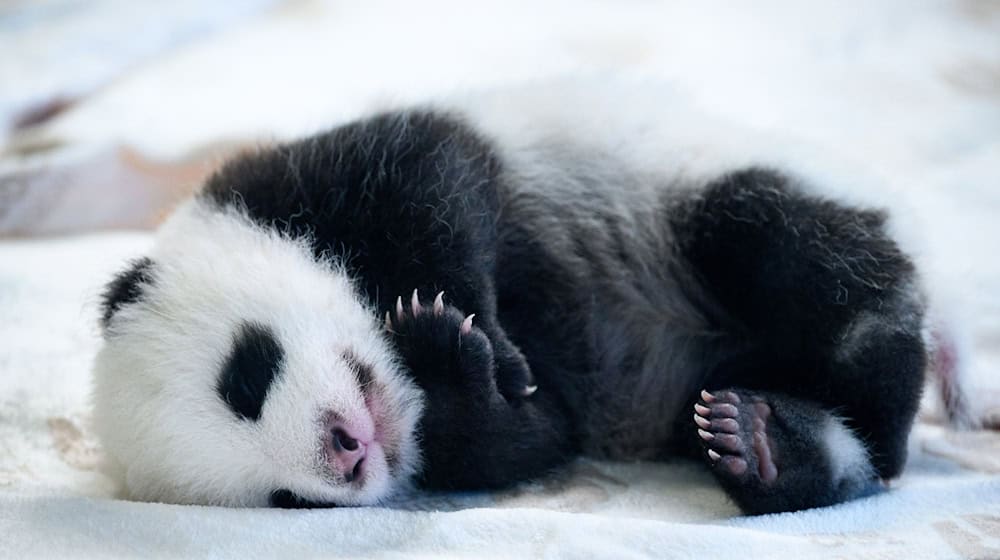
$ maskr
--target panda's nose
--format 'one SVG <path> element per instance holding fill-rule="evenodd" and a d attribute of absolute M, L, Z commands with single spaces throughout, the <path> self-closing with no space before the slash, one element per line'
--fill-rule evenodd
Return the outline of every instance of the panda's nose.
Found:
<path fill-rule="evenodd" d="M 333 442 L 335 450 L 339 452 L 342 451 L 354 451 L 358 449 L 360 445 L 357 439 L 353 438 L 343 429 L 338 428 L 333 431 Z"/>
<path fill-rule="evenodd" d="M 345 481 L 349 483 L 362 477 L 367 445 L 362 441 L 355 437 L 343 426 L 337 426 L 332 429 L 329 453 L 329 461 L 334 471 L 342 476 Z"/>

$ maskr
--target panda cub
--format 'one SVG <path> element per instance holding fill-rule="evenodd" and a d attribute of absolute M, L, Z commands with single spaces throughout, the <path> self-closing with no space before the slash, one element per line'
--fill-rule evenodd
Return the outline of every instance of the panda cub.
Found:
<path fill-rule="evenodd" d="M 901 250 L 885 210 L 846 201 L 833 184 L 761 154 L 770 146 L 698 113 L 671 97 L 632 89 L 551 87 L 468 96 L 449 103 L 383 112 L 298 141 L 260 149 L 229 161 L 164 223 L 149 254 L 133 262 L 107 285 L 103 300 L 103 345 L 95 364 L 95 426 L 112 465 L 131 498 L 191 504 L 298 507 L 377 504 L 411 483 L 427 489 L 492 489 L 547 475 L 579 455 L 628 460 L 688 456 L 701 462 L 738 506 L 752 514 L 825 506 L 878 492 L 902 470 L 928 358 L 924 335 L 924 299 L 912 260 Z"/>

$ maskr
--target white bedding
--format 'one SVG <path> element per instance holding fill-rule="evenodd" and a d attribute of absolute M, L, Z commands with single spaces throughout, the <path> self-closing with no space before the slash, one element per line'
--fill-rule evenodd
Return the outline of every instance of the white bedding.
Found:
<path fill-rule="evenodd" d="M 926 231 L 929 281 L 945 318 L 962 331 L 971 352 L 963 367 L 975 415 L 990 415 L 1000 384 L 1000 222 L 1000 6 L 982 1 L 943 3 L 908 0 L 861 3 L 772 1 L 742 4 L 700 3 L 693 5 L 636 2 L 478 3 L 286 2 L 249 20 L 151 57 L 43 130 L 68 146 L 51 161 L 72 160 L 122 143 L 158 157 L 175 157 L 218 139 L 291 136 L 319 128 L 379 102 L 422 98 L 436 92 L 576 71 L 620 69 L 673 81 L 714 110 L 751 125 L 768 127 L 820 143 L 874 167 L 898 186 Z M 0 241 L 0 557 L 161 556 L 523 557 L 527 556 L 636 557 L 1000 558 L 1000 437 L 994 432 L 953 433 L 922 421 L 911 439 L 911 459 L 905 474 L 888 493 L 835 508 L 744 519 L 705 473 L 692 464 L 615 464 L 581 461 L 565 476 L 497 494 L 413 496 L 388 507 L 309 511 L 237 510 L 135 503 L 113 499 L 114 487 L 95 470 L 100 455 L 86 425 L 89 365 L 98 344 L 96 301 L 102 284 L 125 258 L 139 255 L 150 241 L 146 233 L 108 233 L 60 238 Z M 57 58 L 29 69 L 15 59 L 18 50 L 49 48 L 35 34 L 0 35 L 0 75 L 15 85 L 30 71 L 70 77 Z M 108 27 L 104 36 L 123 41 L 136 30 L 115 27 L 116 1 L 93 2 L 86 17 Z M 26 164 L 3 155 L 0 172 Z M 190 19 L 173 17 L 171 25 L 190 25 Z"/>

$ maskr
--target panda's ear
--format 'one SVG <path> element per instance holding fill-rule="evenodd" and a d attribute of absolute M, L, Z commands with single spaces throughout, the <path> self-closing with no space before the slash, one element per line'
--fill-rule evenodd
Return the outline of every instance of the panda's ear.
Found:
<path fill-rule="evenodd" d="M 143 295 L 143 289 L 154 282 L 154 262 L 146 257 L 131 261 L 127 268 L 118 273 L 106 286 L 101 299 L 101 314 L 100 324 L 105 331 L 110 324 L 115 314 L 124 306 L 140 300 Z"/>

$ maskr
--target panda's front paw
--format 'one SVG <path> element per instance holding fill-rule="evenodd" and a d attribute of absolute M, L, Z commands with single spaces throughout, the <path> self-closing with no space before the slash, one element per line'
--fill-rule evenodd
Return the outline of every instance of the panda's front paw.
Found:
<path fill-rule="evenodd" d="M 427 391 L 445 388 L 457 389 L 466 394 L 488 398 L 498 394 L 495 376 L 496 365 L 493 347 L 487 335 L 474 324 L 474 314 L 466 315 L 454 307 L 444 303 L 444 293 L 439 293 L 432 303 L 422 303 L 416 289 L 407 304 L 401 297 L 396 300 L 395 310 L 386 312 L 385 327 L 418 384 Z"/>

